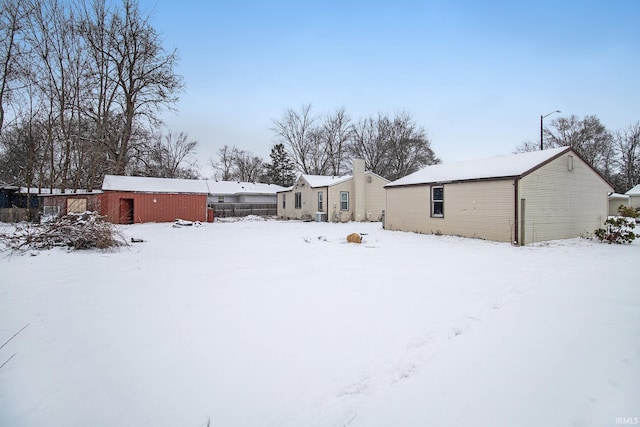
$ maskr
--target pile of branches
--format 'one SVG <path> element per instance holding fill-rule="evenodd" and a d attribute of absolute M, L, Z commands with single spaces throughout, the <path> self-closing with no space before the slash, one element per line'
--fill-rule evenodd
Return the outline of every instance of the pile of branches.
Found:
<path fill-rule="evenodd" d="M 126 241 L 113 224 L 109 223 L 104 217 L 92 212 L 79 213 L 71 213 L 47 222 L 39 224 L 20 224 L 11 232 L 0 231 L 0 243 L 8 250 L 18 251 L 35 250 L 44 250 L 56 247 L 66 247 L 71 250 L 90 249 L 107 249 L 127 245 Z"/>

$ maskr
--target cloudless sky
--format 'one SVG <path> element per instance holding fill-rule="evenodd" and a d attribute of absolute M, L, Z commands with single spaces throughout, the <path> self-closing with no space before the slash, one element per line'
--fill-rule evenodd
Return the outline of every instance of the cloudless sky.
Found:
<path fill-rule="evenodd" d="M 622 130 L 640 120 L 640 0 L 522 1 L 332 1 L 194 1 L 140 0 L 140 6 L 162 38 L 165 49 L 177 49 L 181 60 L 176 72 L 183 76 L 186 87 L 174 111 L 163 116 L 170 129 L 187 133 L 199 142 L 198 158 L 204 175 L 212 174 L 206 160 L 217 157 L 217 150 L 225 144 L 252 152 L 268 161 L 275 139 L 270 127 L 289 108 L 297 110 L 311 103 L 313 113 L 322 116 L 343 107 L 354 121 L 381 113 L 408 112 L 427 133 L 437 156 L 447 162 L 512 153 L 523 141 L 539 142 L 540 116 L 556 110 L 563 112 L 545 118 L 545 125 L 555 117 L 596 115 L 610 131 Z"/>

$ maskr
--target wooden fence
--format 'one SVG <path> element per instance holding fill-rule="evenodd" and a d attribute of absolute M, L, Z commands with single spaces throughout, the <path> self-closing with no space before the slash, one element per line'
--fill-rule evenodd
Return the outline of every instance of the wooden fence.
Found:
<path fill-rule="evenodd" d="M 210 203 L 208 207 L 213 208 L 215 218 L 235 217 L 239 217 L 251 215 L 262 216 L 277 216 L 277 203 Z"/>
<path fill-rule="evenodd" d="M 0 208 L 0 222 L 12 223 L 23 222 L 35 222 L 39 221 L 39 213 L 37 208 L 33 208 L 29 209 L 25 208 Z"/>

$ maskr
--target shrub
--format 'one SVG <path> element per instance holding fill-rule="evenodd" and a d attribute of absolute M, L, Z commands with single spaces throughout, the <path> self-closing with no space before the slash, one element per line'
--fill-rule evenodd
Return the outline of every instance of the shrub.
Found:
<path fill-rule="evenodd" d="M 634 208 L 627 206 L 623 205 L 619 205 L 618 212 L 619 216 L 623 217 L 634 218 L 638 218 L 640 215 L 639 208 Z"/>
<path fill-rule="evenodd" d="M 631 243 L 636 237 L 633 231 L 635 227 L 635 220 L 631 219 L 631 220 L 624 217 L 611 217 L 604 222 L 605 228 L 600 228 L 594 231 L 595 236 L 601 241 L 605 241 L 610 244 L 614 243 L 618 244 Z"/>

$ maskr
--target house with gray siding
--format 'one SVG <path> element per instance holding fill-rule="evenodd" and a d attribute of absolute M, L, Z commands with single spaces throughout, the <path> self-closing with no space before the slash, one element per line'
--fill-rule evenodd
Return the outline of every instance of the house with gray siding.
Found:
<path fill-rule="evenodd" d="M 436 234 L 455 235 L 523 245 L 538 242 L 588 235 L 602 226 L 608 215 L 609 205 L 608 195 L 614 188 L 595 169 L 570 147 L 552 149 L 446 164 L 433 165 L 386 185 L 386 209 L 384 225 L 386 229 Z"/>

